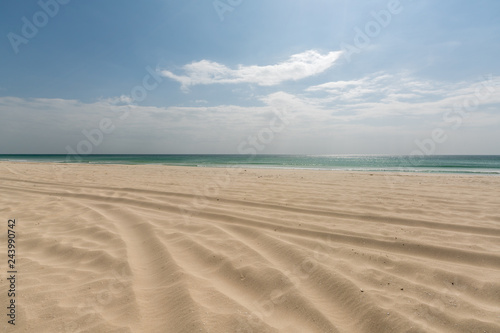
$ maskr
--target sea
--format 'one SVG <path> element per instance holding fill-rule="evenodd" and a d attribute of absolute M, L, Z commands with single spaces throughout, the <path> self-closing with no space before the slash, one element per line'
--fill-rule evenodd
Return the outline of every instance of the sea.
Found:
<path fill-rule="evenodd" d="M 148 164 L 199 167 L 229 167 L 252 168 L 298 169 L 358 171 L 381 172 L 404 172 L 437 173 L 478 174 L 491 175 L 500 175 L 500 155 L 414 155 L 410 156 L 400 155 L 204 155 L 200 154 L 186 155 L 179 154 L 161 155 L 114 155 L 0 155 L 0 161 L 37 162 L 64 163 L 109 164 L 124 164 L 133 165 Z"/>

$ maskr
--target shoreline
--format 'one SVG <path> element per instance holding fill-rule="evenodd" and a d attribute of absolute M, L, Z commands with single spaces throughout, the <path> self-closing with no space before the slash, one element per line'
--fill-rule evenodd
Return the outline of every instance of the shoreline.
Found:
<path fill-rule="evenodd" d="M 79 165 L 118 166 L 157 166 L 178 168 L 211 169 L 241 169 L 264 170 L 276 170 L 307 171 L 335 172 L 358 173 L 395 174 L 401 174 L 438 175 L 455 175 L 484 176 L 491 177 L 500 176 L 500 171 L 489 172 L 471 171 L 424 171 L 420 170 L 410 171 L 406 170 L 402 171 L 396 170 L 364 170 L 342 169 L 315 168 L 301 167 L 296 167 L 282 166 L 284 167 L 274 166 L 270 167 L 249 165 L 222 165 L 218 166 L 212 165 L 207 166 L 193 165 L 181 165 L 158 163 L 118 163 L 78 162 L 70 162 L 72 163 L 62 162 L 32 161 L 4 161 L 0 160 L 0 164 L 4 163 L 23 164 L 42 164 L 67 166 L 74 165 Z"/>

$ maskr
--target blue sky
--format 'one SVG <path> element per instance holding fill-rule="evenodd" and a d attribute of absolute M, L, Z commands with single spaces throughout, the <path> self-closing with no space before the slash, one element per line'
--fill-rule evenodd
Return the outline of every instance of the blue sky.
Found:
<path fill-rule="evenodd" d="M 3 1 L 0 5 L 0 153 L 255 153 L 317 154 L 500 154 L 500 1 L 459 1 L 393 0 L 387 1 L 279 0 L 273 1 L 249 0 L 117 1 L 42 0 L 38 1 Z"/>

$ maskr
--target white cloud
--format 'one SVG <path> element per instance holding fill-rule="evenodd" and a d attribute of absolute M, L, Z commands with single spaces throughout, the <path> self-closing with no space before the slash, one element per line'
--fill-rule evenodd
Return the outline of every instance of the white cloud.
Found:
<path fill-rule="evenodd" d="M 76 100 L 54 99 L 26 99 L 14 97 L 0 97 L 0 153 L 66 153 L 66 146 L 76 149 L 78 143 L 88 139 L 83 132 L 94 133 L 104 118 L 108 119 L 114 127 L 113 133 L 103 134 L 102 143 L 93 147 L 92 153 L 235 153 L 238 143 L 246 135 L 268 123 L 273 110 L 270 106 L 251 107 L 247 106 L 230 105 L 178 107 L 180 106 L 163 107 L 122 104 L 128 100 L 121 97 L 104 99 L 91 103 L 84 103 Z"/>
<path fill-rule="evenodd" d="M 391 145 L 400 145 L 393 152 L 407 153 L 416 137 L 428 135 L 437 125 L 451 132 L 457 121 L 445 121 L 444 115 L 448 112 L 449 119 L 455 119 L 459 114 L 454 110 L 454 105 L 463 105 L 464 101 L 473 101 L 477 94 L 482 97 L 477 108 L 460 109 L 468 114 L 462 120 L 463 127 L 491 137 L 498 137 L 498 126 L 500 122 L 500 77 L 492 77 L 487 81 L 450 83 L 422 81 L 406 75 L 392 75 L 378 73 L 357 80 L 334 82 L 312 87 L 300 94 L 281 91 L 255 97 L 252 101 L 253 106 L 241 105 L 209 105 L 200 100 L 198 105 L 161 107 L 137 105 L 127 106 L 128 99 L 124 96 L 100 100 L 93 103 L 85 103 L 75 100 L 53 99 L 25 99 L 14 97 L 0 97 L 0 152 L 65 153 L 65 146 L 74 146 L 85 137 L 82 131 L 96 129 L 103 118 L 110 118 L 117 129 L 104 137 L 103 144 L 95 148 L 94 153 L 235 153 L 239 143 L 250 135 L 257 133 L 278 113 L 288 112 L 290 116 L 286 130 L 277 135 L 276 146 L 269 145 L 268 153 L 319 153 L 359 151 L 377 151 L 377 147 L 388 146 L 386 153 L 391 153 Z M 480 146 L 483 140 L 479 137 L 472 142 Z M 338 91 L 337 87 L 344 87 L 346 91 Z M 128 118 L 121 119 L 128 112 Z"/>
<path fill-rule="evenodd" d="M 310 50 L 305 52 L 293 55 L 286 61 L 273 65 L 262 66 L 254 65 L 249 66 L 239 65 L 237 69 L 232 69 L 222 64 L 206 60 L 191 63 L 183 66 L 184 75 L 177 75 L 170 71 L 166 70 L 161 71 L 161 75 L 180 82 L 182 90 L 187 90 L 190 86 L 199 85 L 237 83 L 254 83 L 263 86 L 273 86 L 289 80 L 297 80 L 316 75 L 325 71 L 331 67 L 341 55 L 342 51 L 330 52 L 323 55 L 314 50 Z"/>
<path fill-rule="evenodd" d="M 327 91 L 332 92 L 341 91 L 350 87 L 360 86 L 364 83 L 366 79 L 361 79 L 359 80 L 339 81 L 335 81 L 322 84 L 314 86 L 312 86 L 306 89 L 306 91 Z"/>
<path fill-rule="evenodd" d="M 121 96 L 104 99 L 100 100 L 104 103 L 107 103 L 115 105 L 130 105 L 134 103 L 134 102 L 133 98 L 127 95 L 121 95 Z"/>
<path fill-rule="evenodd" d="M 349 114 L 344 116 L 351 120 L 358 119 L 377 118 L 391 116 L 411 116 L 415 117 L 443 113 L 459 105 L 470 102 L 477 102 L 481 105 L 495 103 L 500 103 L 500 77 L 481 78 L 475 82 L 442 82 L 421 80 L 410 76 L 406 73 L 398 74 L 390 74 L 378 72 L 356 80 L 344 81 L 335 81 L 309 87 L 302 97 L 314 102 L 315 107 L 329 108 L 335 112 L 341 110 Z M 490 91 L 496 89 L 495 94 Z"/>

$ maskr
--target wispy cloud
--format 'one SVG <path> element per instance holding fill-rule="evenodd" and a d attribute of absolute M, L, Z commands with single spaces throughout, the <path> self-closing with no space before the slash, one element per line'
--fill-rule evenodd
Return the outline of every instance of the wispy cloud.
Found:
<path fill-rule="evenodd" d="M 447 82 L 429 81 L 416 78 L 406 73 L 392 74 L 378 72 L 355 80 L 345 81 L 335 81 L 309 87 L 300 97 L 303 99 L 307 99 L 317 107 L 328 108 L 334 112 L 341 111 L 347 119 L 361 119 L 403 115 L 416 117 L 441 113 L 462 104 L 468 99 L 475 100 L 478 93 L 487 94 L 489 88 L 485 88 L 484 84 L 491 86 L 500 86 L 500 77 L 491 77 L 487 82 L 475 81 Z M 480 100 L 480 104 L 500 103 L 500 95 L 496 93 Z"/>
<path fill-rule="evenodd" d="M 305 52 L 293 55 L 287 60 L 278 64 L 262 66 L 254 65 L 249 66 L 239 65 L 237 69 L 232 69 L 222 64 L 208 60 L 204 60 L 185 65 L 182 68 L 185 74 L 177 75 L 170 71 L 166 70 L 161 71 L 161 75 L 180 82 L 182 90 L 186 90 L 191 86 L 198 85 L 221 84 L 252 83 L 263 86 L 273 86 L 289 80 L 298 80 L 319 74 L 330 68 L 338 60 L 341 55 L 341 51 L 331 52 L 323 55 L 314 50 L 309 50 Z"/>

